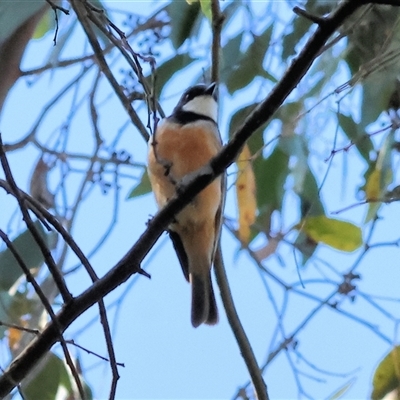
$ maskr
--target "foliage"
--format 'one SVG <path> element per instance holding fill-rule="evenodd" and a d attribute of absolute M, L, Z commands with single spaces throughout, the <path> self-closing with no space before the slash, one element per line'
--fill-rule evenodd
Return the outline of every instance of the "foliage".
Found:
<path fill-rule="evenodd" d="M 0 1 L 0 47 L 2 79 L 0 83 L 1 136 L 4 143 L 2 162 L 5 179 L 0 179 L 5 213 L 0 221 L 1 235 L 5 245 L 0 254 L 0 339 L 8 348 L 8 358 L 0 360 L 3 365 L 18 357 L 33 339 L 38 340 L 49 321 L 56 326 L 54 313 L 65 311 L 73 296 L 85 295 L 99 277 L 90 264 L 100 255 L 105 275 L 111 268 L 109 256 L 122 241 L 131 247 L 135 240 L 130 233 L 115 240 L 116 229 L 128 221 L 120 210 L 130 207 L 140 236 L 151 208 L 145 208 L 151 188 L 145 166 L 146 151 L 144 139 L 156 129 L 159 116 L 163 116 L 185 87 L 199 81 L 210 80 L 212 63 L 220 62 L 219 80 L 221 112 L 220 130 L 225 140 L 232 140 L 269 95 L 272 99 L 285 71 L 301 53 L 308 39 L 341 2 L 302 1 L 302 11 L 292 12 L 290 2 L 221 2 L 223 18 L 215 18 L 217 2 L 204 0 L 150 5 L 136 14 L 127 6 L 122 12 L 105 3 L 70 2 L 48 3 L 44 0 L 20 9 L 17 3 Z M 391 345 L 399 339 L 393 333 L 400 314 L 390 306 L 400 300 L 394 285 L 399 273 L 392 268 L 393 277 L 381 276 L 385 289 L 375 289 L 376 272 L 368 259 L 382 250 L 396 254 L 400 236 L 391 226 L 397 214 L 398 188 L 400 84 L 398 80 L 400 7 L 370 3 L 360 7 L 337 30 L 323 47 L 308 72 L 270 119 L 262 119 L 228 171 L 228 200 L 223 234 L 231 233 L 238 249 L 246 259 L 241 269 L 256 270 L 269 296 L 260 295 L 253 309 L 268 316 L 268 328 L 249 337 L 262 336 L 267 355 L 259 365 L 267 384 L 274 358 L 286 359 L 285 376 L 292 376 L 300 397 L 327 397 L 329 390 L 337 399 L 353 389 L 355 372 L 340 375 L 343 380 L 336 386 L 336 363 L 310 362 L 306 346 L 310 338 L 325 350 L 335 326 L 320 327 L 318 337 L 314 337 L 312 326 L 336 313 L 341 329 L 351 320 L 380 343 Z M 80 363 L 82 347 L 67 339 L 73 332 L 65 320 L 59 342 L 23 380 L 19 388 L 24 399 L 53 398 L 63 390 L 64 398 L 92 398 L 85 372 Z M 372 399 L 379 399 L 398 386 L 397 346 L 379 365 L 372 382 Z M 18 104 L 31 126 L 23 134 L 8 129 L 18 89 L 14 82 L 32 82 L 25 97 L 39 100 Z M 111 369 L 110 399 L 115 395 L 120 365 L 116 362 L 105 305 L 99 300 L 98 306 Z M 13 176 L 23 191 L 17 166 L 29 163 L 31 198 L 13 187 Z M 48 58 L 41 57 L 35 65 L 21 57 L 44 44 L 48 50 Z M 242 384 L 235 398 L 251 396 L 250 383 L 230 382 L 231 390 Z M 331 390 L 310 385 L 306 377 L 330 380 Z M 49 77 L 49 93 L 34 92 L 44 77 Z M 223 21 L 220 48 L 213 48 L 219 21 Z M 230 261 L 235 250 L 221 241 L 225 259 Z M 54 194 L 55 204 L 44 204 L 43 193 Z M 374 352 L 365 367 L 370 371 L 379 354 Z M 349 343 L 342 344 L 352 359 L 356 359 Z M 229 277 L 236 274 L 231 262 L 226 262 Z M 68 348 L 74 346 L 80 357 L 71 358 Z M 383 269 L 393 261 L 384 252 Z M 125 295 L 108 304 L 121 306 Z M 71 284 L 74 274 L 79 274 L 77 289 Z M 376 314 L 384 327 L 379 329 L 372 313 Z M 286 389 L 275 384 L 271 389 L 277 393 Z M 371 313 L 359 305 L 363 300 Z M 4 163 L 10 159 L 10 172 Z M 301 311 L 294 306 L 301 301 Z"/>

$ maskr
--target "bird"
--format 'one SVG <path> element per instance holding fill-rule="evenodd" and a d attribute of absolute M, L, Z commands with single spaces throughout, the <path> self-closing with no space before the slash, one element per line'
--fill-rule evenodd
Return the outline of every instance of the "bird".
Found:
<path fill-rule="evenodd" d="M 222 142 L 217 122 L 218 109 L 216 83 L 210 85 L 198 84 L 185 90 L 171 115 L 161 121 L 157 127 L 149 142 L 148 161 L 148 174 L 152 189 L 159 209 L 165 206 L 172 197 L 177 193 L 177 189 L 185 176 L 194 172 L 206 165 L 222 149 Z M 185 208 L 176 215 L 167 230 L 186 279 L 191 285 L 191 323 L 195 328 L 202 324 L 215 325 L 219 318 L 211 277 L 211 271 L 220 237 L 225 196 L 225 175 L 218 177 L 198 194 Z"/>

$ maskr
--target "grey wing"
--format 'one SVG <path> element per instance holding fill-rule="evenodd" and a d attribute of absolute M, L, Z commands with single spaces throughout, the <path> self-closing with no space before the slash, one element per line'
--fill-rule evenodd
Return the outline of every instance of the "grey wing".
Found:
<path fill-rule="evenodd" d="M 227 177 L 226 171 L 225 170 L 221 177 L 221 203 L 219 208 L 218 208 L 215 220 L 215 239 L 213 251 L 213 255 L 212 260 L 214 261 L 215 254 L 220 240 L 221 233 L 223 222 L 223 216 L 226 197 Z M 217 134 L 222 146 L 222 140 L 218 129 Z"/>
<path fill-rule="evenodd" d="M 179 235 L 175 232 L 171 230 L 168 230 L 169 235 L 178 258 L 184 275 L 186 280 L 189 282 L 189 265 L 188 258 L 186 253 L 181 239 Z"/>

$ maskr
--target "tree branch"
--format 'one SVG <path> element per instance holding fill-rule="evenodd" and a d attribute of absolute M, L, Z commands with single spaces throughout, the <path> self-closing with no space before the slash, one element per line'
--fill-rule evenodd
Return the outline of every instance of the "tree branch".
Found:
<path fill-rule="evenodd" d="M 211 0 L 212 20 L 212 52 L 211 82 L 219 82 L 220 61 L 221 41 L 221 34 L 223 23 L 225 18 L 220 9 L 219 0 Z"/>
<path fill-rule="evenodd" d="M 219 240 L 214 262 L 214 269 L 221 297 L 230 326 L 235 338 L 250 375 L 258 400 L 269 400 L 267 388 L 262 376 L 262 372 L 259 367 L 254 353 L 250 343 L 236 310 L 231 293 L 228 280 L 225 269 L 221 248 L 221 241 Z M 221 12 L 219 0 L 212 0 L 211 4 L 212 14 L 212 57 L 211 82 L 219 82 L 219 72 L 221 48 L 221 33 L 224 20 L 224 16 Z M 225 191 L 226 189 L 226 178 L 225 180 Z"/>
<path fill-rule="evenodd" d="M 218 247 L 214 267 L 217 282 L 221 292 L 221 296 L 230 326 L 237 342 L 242 356 L 245 362 L 251 378 L 258 400 L 269 400 L 267 388 L 250 343 L 237 313 L 230 290 L 223 261 L 220 247 Z"/>

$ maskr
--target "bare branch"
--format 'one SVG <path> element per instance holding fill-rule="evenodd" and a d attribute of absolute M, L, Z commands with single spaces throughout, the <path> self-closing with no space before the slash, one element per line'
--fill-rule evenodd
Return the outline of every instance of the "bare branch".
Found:
<path fill-rule="evenodd" d="M 221 41 L 221 34 L 223 23 L 225 18 L 220 9 L 219 0 L 212 0 L 211 4 L 212 16 L 212 47 L 211 52 L 212 56 L 211 79 L 212 82 L 219 82 L 220 61 Z"/>
<path fill-rule="evenodd" d="M 248 370 L 251 377 L 258 400 L 268 400 L 269 398 L 267 388 L 263 378 L 252 348 L 245 331 L 242 325 L 236 310 L 230 290 L 226 274 L 220 246 L 218 246 L 214 265 L 214 269 L 221 295 L 227 317 L 233 333 L 240 349 L 240 352 L 245 361 Z"/>
<path fill-rule="evenodd" d="M 72 296 L 68 289 L 64 279 L 53 258 L 46 244 L 36 229 L 27 209 L 23 200 L 19 195 L 19 190 L 15 182 L 4 151 L 1 133 L 0 135 L 0 160 L 7 180 L 14 195 L 17 200 L 27 226 L 39 247 L 42 253 L 50 272 L 65 303 L 71 302 Z"/>

